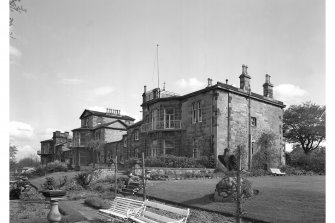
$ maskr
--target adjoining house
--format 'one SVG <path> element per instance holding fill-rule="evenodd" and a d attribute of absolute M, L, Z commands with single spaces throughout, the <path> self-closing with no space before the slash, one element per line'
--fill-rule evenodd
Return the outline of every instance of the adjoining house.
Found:
<path fill-rule="evenodd" d="M 65 162 L 66 160 L 71 158 L 66 156 L 65 152 L 68 151 L 71 146 L 72 140 L 70 137 L 69 132 L 66 132 L 62 133 L 59 131 L 55 131 L 54 133 L 53 131 L 53 135 L 52 139 L 45 140 L 40 142 L 41 144 L 41 150 L 36 153 L 41 157 L 41 161 L 42 165 L 47 165 L 47 163 L 57 160 Z"/>
<path fill-rule="evenodd" d="M 88 165 L 91 163 L 108 162 L 108 158 L 109 154 L 105 154 L 105 150 L 103 149 L 107 143 L 118 141 L 122 139 L 123 135 L 127 133 L 127 127 L 133 123 L 135 119 L 131 117 L 124 115 L 120 115 L 120 110 L 112 109 L 107 109 L 106 113 L 102 112 L 94 111 L 85 109 L 80 117 L 81 121 L 81 127 L 72 130 L 73 134 L 72 154 L 72 158 L 75 166 L 79 166 Z M 95 158 L 92 147 L 93 149 L 92 141 L 94 144 L 94 141 L 101 144 L 101 148 L 97 152 Z"/>

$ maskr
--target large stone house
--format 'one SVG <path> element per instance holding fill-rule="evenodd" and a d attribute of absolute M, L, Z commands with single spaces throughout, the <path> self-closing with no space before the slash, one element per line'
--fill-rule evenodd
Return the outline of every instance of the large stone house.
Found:
<path fill-rule="evenodd" d="M 251 168 L 253 155 L 259 150 L 258 140 L 263 133 L 271 133 L 275 136 L 274 145 L 276 152 L 272 166 L 284 165 L 284 148 L 282 127 L 283 123 L 283 109 L 285 105 L 280 101 L 273 99 L 273 85 L 270 81 L 270 76 L 266 73 L 263 88 L 263 95 L 257 94 L 251 91 L 251 77 L 248 73 L 248 66 L 242 65 L 242 72 L 239 76 L 241 86 L 235 87 L 229 84 L 227 79 L 225 83 L 219 82 L 213 85 L 212 80 L 208 78 L 208 86 L 202 89 L 185 95 L 180 95 L 156 88 L 148 92 L 145 85 L 142 97 L 142 120 L 135 123 L 133 118 L 119 114 L 119 110 L 108 109 L 106 113 L 88 110 L 84 111 L 80 117 L 82 126 L 73 130 L 73 140 L 70 154 L 72 162 L 75 166 L 87 165 L 93 162 L 100 162 L 107 163 L 117 155 L 120 161 L 132 158 L 139 158 L 143 152 L 146 157 L 151 156 L 171 155 L 198 158 L 204 156 L 213 157 L 217 160 L 218 155 L 224 154 L 224 148 L 229 148 L 233 151 L 240 145 L 244 146 L 247 157 L 243 161 L 244 166 Z M 105 144 L 95 159 L 89 145 L 92 140 L 100 140 Z M 40 142 L 47 147 L 49 140 Z M 48 155 L 44 153 L 43 157 L 47 160 Z"/>
<path fill-rule="evenodd" d="M 277 150 L 277 158 L 272 165 L 277 166 L 284 163 L 284 151 L 282 127 L 283 109 L 285 105 L 273 98 L 273 85 L 270 81 L 270 76 L 267 74 L 263 86 L 263 95 L 251 92 L 250 79 L 247 70 L 247 66 L 243 65 L 240 77 L 240 88 L 229 85 L 227 79 L 225 83 L 218 82 L 212 86 L 212 80 L 208 78 L 208 86 L 200 90 L 181 96 L 156 88 L 148 92 L 145 85 L 142 97 L 142 120 L 132 125 L 127 128 L 127 141 L 123 147 L 123 154 L 124 158 L 139 157 L 142 152 L 147 156 L 156 156 L 168 154 L 198 158 L 202 156 L 213 156 L 217 159 L 218 155 L 223 154 L 225 148 L 236 149 L 239 144 L 245 147 L 247 157 L 242 163 L 251 169 L 252 163 L 252 157 L 258 150 L 257 141 L 263 132 L 272 132 L 275 136 L 274 146 Z"/>

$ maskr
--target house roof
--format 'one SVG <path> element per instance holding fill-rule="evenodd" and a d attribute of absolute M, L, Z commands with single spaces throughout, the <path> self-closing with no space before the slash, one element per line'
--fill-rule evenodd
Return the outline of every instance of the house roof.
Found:
<path fill-rule="evenodd" d="M 39 142 L 41 143 L 46 142 L 53 142 L 53 139 L 49 139 L 45 140 Z"/>
<path fill-rule="evenodd" d="M 70 131 L 79 131 L 92 130 L 90 128 L 86 127 L 81 127 L 77 128 Z"/>
<path fill-rule="evenodd" d="M 88 116 L 93 115 L 104 117 L 108 117 L 120 119 L 134 121 L 135 119 L 129 116 L 125 115 L 121 115 L 111 114 L 103 112 L 101 112 L 85 109 L 81 116 L 80 115 L 80 119 L 84 118 Z"/>
<path fill-rule="evenodd" d="M 142 124 L 143 120 L 141 120 L 133 124 L 128 126 L 128 128 L 131 128 L 139 126 Z"/>
<path fill-rule="evenodd" d="M 101 128 L 110 128 L 114 129 L 116 127 L 109 126 L 111 125 L 118 122 L 122 124 L 122 126 L 123 124 L 125 131 L 128 126 L 127 124 L 120 120 L 114 120 L 114 121 L 106 123 L 101 124 L 93 128 L 92 130 L 95 130 Z M 116 128 L 119 129 L 121 128 Z"/>
<path fill-rule="evenodd" d="M 146 102 L 141 105 L 142 106 L 145 104 L 151 104 L 162 101 L 166 101 L 177 100 L 181 101 L 190 97 L 192 97 L 211 90 L 221 90 L 245 96 L 248 96 L 248 93 L 241 89 L 230 85 L 219 82 L 216 83 L 218 84 L 208 87 L 202 89 L 185 95 L 179 96 L 175 96 L 163 98 L 159 98 Z M 283 102 L 270 98 L 251 92 L 251 93 L 250 97 L 255 100 L 257 100 L 283 108 L 286 107 Z"/>

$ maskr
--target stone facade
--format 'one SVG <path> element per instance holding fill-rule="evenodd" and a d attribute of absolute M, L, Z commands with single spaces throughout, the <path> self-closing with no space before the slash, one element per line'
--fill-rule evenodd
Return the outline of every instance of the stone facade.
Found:
<path fill-rule="evenodd" d="M 55 131 L 54 133 L 53 131 L 53 135 L 52 139 L 41 141 L 41 150 L 36 154 L 40 155 L 42 165 L 46 165 L 50 162 L 57 160 L 61 161 L 65 161 L 65 156 L 63 155 L 63 151 L 67 151 L 70 146 L 71 146 L 72 140 L 69 136 L 69 132 L 66 132 L 62 133 L 59 131 Z"/>
<path fill-rule="evenodd" d="M 203 156 L 214 156 L 217 160 L 217 156 L 223 154 L 225 148 L 229 148 L 234 151 L 238 145 L 244 146 L 247 156 L 242 165 L 252 168 L 252 157 L 259 149 L 256 143 L 262 133 L 273 133 L 275 137 L 274 145 L 276 149 L 278 158 L 271 165 L 276 166 L 284 164 L 283 138 L 282 127 L 283 108 L 286 106 L 281 102 L 273 99 L 273 86 L 270 82 L 270 76 L 266 74 L 266 81 L 263 87 L 264 96 L 251 92 L 251 76 L 248 75 L 247 66 L 243 65 L 240 77 L 240 88 L 219 82 L 213 86 L 210 78 L 206 88 L 200 90 L 183 96 L 179 96 L 170 92 L 162 91 L 158 88 L 148 92 L 144 89 L 142 106 L 143 114 L 142 120 L 133 126 L 128 127 L 127 132 L 128 139 L 127 144 L 128 158 L 139 157 L 139 153 L 144 152 L 146 156 L 157 156 L 167 154 L 179 156 L 185 156 L 197 158 Z M 135 131 L 139 132 L 139 140 L 133 140 Z"/>
<path fill-rule="evenodd" d="M 113 147 L 108 143 L 120 141 L 122 139 L 123 135 L 127 133 L 127 126 L 133 124 L 134 119 L 128 116 L 121 115 L 119 110 L 107 109 L 106 113 L 88 110 L 85 110 L 80 117 L 81 121 L 81 127 L 73 130 L 73 148 L 72 146 L 74 165 L 77 166 L 88 165 L 94 162 L 95 163 L 103 162 L 103 163 L 111 161 L 109 159 L 113 157 L 110 152 L 113 151 Z M 100 141 L 101 144 L 104 144 L 102 148 L 94 154 L 89 144 L 93 141 Z"/>
<path fill-rule="evenodd" d="M 224 148 L 229 148 L 233 151 L 240 145 L 244 146 L 247 156 L 243 163 L 247 168 L 252 168 L 252 157 L 259 149 L 256 143 L 262 133 L 273 133 L 275 137 L 274 146 L 277 152 L 277 157 L 271 165 L 276 166 L 285 164 L 284 159 L 282 124 L 284 103 L 273 99 L 273 85 L 270 81 L 270 77 L 267 73 L 263 87 L 263 95 L 256 94 L 251 91 L 251 77 L 248 73 L 247 66 L 243 64 L 240 79 L 240 88 L 219 82 L 212 86 L 212 80 L 208 78 L 208 86 L 200 90 L 182 96 L 157 88 L 147 92 L 146 86 L 142 95 L 142 120 L 136 123 L 132 117 L 120 115 L 120 111 L 109 109 L 106 113 L 86 110 L 80 115 L 81 127 L 73 130 L 72 157 L 75 165 L 87 165 L 93 162 L 93 155 L 87 144 L 92 140 L 102 140 L 105 144 L 103 150 L 99 151 L 97 161 L 106 163 L 118 156 L 118 160 L 126 160 L 132 158 L 140 158 L 142 151 L 146 157 L 165 155 L 184 156 L 198 158 L 205 156 L 209 157 L 213 156 L 217 161 L 217 165 L 221 166 L 216 157 L 224 153 Z M 41 145 L 47 148 L 49 142 L 43 141 Z"/>

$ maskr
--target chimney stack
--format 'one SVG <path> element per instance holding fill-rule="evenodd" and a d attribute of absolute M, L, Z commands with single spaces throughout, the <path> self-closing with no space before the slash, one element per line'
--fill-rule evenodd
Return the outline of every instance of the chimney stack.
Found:
<path fill-rule="evenodd" d="M 267 74 L 264 76 L 266 77 L 265 82 L 263 85 L 263 96 L 266 97 L 273 98 L 273 84 L 271 84 L 270 79 L 271 76 Z"/>
<path fill-rule="evenodd" d="M 245 91 L 249 91 L 251 90 L 250 85 L 250 81 L 251 77 L 248 74 L 248 70 L 247 72 L 248 66 L 243 64 L 242 67 L 242 74 L 239 76 L 240 80 L 240 89 L 241 89 Z"/>
<path fill-rule="evenodd" d="M 226 79 L 226 83 L 228 86 L 228 79 Z"/>
<path fill-rule="evenodd" d="M 208 78 L 208 83 L 207 87 L 211 87 L 212 85 L 212 79 L 210 78 Z"/>

